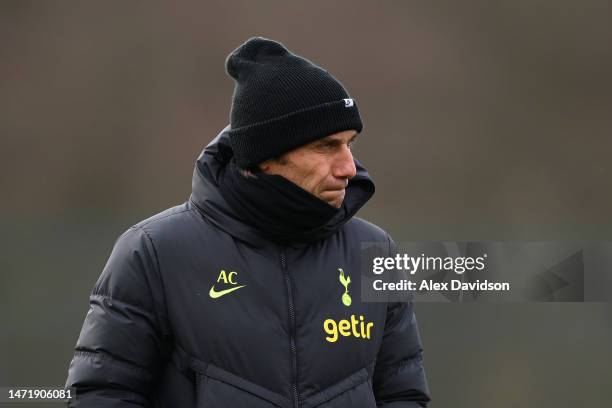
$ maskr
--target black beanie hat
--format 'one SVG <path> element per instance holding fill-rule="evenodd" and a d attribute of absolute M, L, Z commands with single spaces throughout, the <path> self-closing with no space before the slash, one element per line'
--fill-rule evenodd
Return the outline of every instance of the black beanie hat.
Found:
<path fill-rule="evenodd" d="M 257 37 L 250 39 L 235 50 L 227 57 L 226 64 L 227 73 L 236 80 L 231 110 L 229 137 L 234 151 L 235 159 L 239 167 L 248 168 L 315 140 L 332 134 L 351 129 L 361 132 L 362 123 L 355 101 L 351 99 L 341 83 L 324 69 L 301 57 L 290 52 L 280 43 L 264 38 Z"/>

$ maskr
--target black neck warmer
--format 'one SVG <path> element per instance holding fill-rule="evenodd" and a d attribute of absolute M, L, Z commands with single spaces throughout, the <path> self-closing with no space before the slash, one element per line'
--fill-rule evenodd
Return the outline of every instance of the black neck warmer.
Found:
<path fill-rule="evenodd" d="M 344 203 L 340 208 L 336 208 L 323 201 L 281 176 L 258 173 L 247 177 L 242 174 L 232 159 L 221 171 L 219 175 L 219 186 L 221 194 L 238 218 L 243 222 L 251 225 L 275 242 L 283 244 L 306 243 L 317 239 L 332 220 L 336 219 L 340 220 L 345 218 L 346 208 Z"/>

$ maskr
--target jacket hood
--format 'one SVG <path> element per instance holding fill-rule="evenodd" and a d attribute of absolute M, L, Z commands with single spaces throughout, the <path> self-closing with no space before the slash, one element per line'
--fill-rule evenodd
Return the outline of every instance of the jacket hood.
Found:
<path fill-rule="evenodd" d="M 192 181 L 192 192 L 190 200 L 209 222 L 237 239 L 256 247 L 261 247 L 269 243 L 269 238 L 264 231 L 260 231 L 237 217 L 221 194 L 219 186 L 221 170 L 228 164 L 233 157 L 233 153 L 228 133 L 231 126 L 227 126 L 206 146 L 196 161 Z M 347 187 L 344 201 L 340 211 L 324 225 L 309 231 L 296 231 L 300 236 L 300 243 L 311 243 L 327 237 L 333 234 L 354 216 L 357 212 L 374 194 L 375 186 L 367 171 L 356 159 L 355 162 L 357 172 L 355 177 L 351 178 Z"/>

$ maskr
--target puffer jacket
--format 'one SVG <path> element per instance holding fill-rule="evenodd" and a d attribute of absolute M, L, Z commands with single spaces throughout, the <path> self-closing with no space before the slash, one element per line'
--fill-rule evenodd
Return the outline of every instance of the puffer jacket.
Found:
<path fill-rule="evenodd" d="M 235 217 L 218 190 L 219 167 L 227 164 L 219 150 L 230 145 L 225 130 L 205 149 L 195 165 L 192 194 L 189 201 L 134 225 L 119 238 L 91 295 L 89 308 L 70 365 L 66 386 L 76 388 L 76 398 L 67 404 L 72 407 L 273 408 L 345 408 L 403 408 L 425 406 L 429 399 L 421 357 L 421 344 L 411 303 L 367 303 L 360 300 L 361 243 L 382 243 L 385 256 L 394 256 L 394 245 L 387 233 L 372 224 L 353 216 L 352 210 L 321 237 L 308 245 L 278 245 Z M 371 181 L 366 171 L 358 164 L 358 173 L 348 186 Z M 356 189 L 346 196 L 348 209 L 357 205 L 349 201 L 360 195 Z"/>

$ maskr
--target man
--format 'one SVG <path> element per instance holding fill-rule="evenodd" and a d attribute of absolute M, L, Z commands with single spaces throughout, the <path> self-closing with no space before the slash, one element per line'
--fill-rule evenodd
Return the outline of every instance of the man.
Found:
<path fill-rule="evenodd" d="M 270 40 L 254 37 L 232 52 L 226 62 L 227 71 L 236 81 L 230 125 L 208 145 L 196 163 L 190 200 L 133 226 L 119 238 L 91 296 L 90 305 L 69 370 L 67 386 L 76 387 L 77 397 L 73 407 L 263 407 L 377 407 L 397 408 L 425 406 L 429 399 L 421 358 L 421 347 L 412 307 L 409 303 L 365 303 L 359 298 L 361 242 L 383 243 L 387 256 L 394 256 L 394 243 L 382 229 L 353 216 L 374 193 L 374 185 L 365 169 L 353 159 L 350 148 L 363 125 L 355 102 L 337 80 L 326 71 Z"/>

